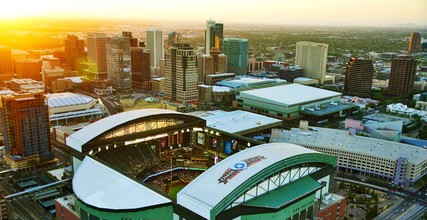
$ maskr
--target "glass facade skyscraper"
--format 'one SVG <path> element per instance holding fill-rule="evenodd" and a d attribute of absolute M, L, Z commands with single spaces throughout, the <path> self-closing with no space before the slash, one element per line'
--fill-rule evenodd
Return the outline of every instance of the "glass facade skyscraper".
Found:
<path fill-rule="evenodd" d="M 248 41 L 247 39 L 239 38 L 225 38 L 224 41 L 223 49 L 223 53 L 227 56 L 227 72 L 234 73 L 237 75 L 245 74 L 247 73 L 248 55 Z"/>
<path fill-rule="evenodd" d="M 212 47 L 218 48 L 220 52 L 221 51 L 223 50 L 223 24 L 212 20 L 208 20 L 207 23 L 206 31 L 205 36 L 205 50 L 207 55 L 210 55 L 210 51 Z"/>

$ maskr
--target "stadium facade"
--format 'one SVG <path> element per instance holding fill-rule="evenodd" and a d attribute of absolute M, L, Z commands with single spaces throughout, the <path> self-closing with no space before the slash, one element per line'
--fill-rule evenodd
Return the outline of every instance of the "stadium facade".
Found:
<path fill-rule="evenodd" d="M 319 213 L 320 201 L 325 204 L 331 190 L 337 158 L 296 145 L 280 143 L 259 145 L 243 137 L 206 127 L 206 121 L 197 117 L 167 110 L 153 109 L 147 109 L 121 113 L 98 121 L 80 130 L 68 137 L 66 142 L 72 153 L 74 177 L 72 183 L 75 196 L 75 204 L 57 205 L 62 211 L 72 206 L 81 219 L 260 219 L 304 219 L 312 217 Z M 199 148 L 205 151 L 214 144 L 211 140 L 207 146 L 200 143 L 210 135 L 217 135 L 218 141 L 215 147 L 218 155 L 226 153 L 224 149 L 231 137 L 234 151 L 187 184 L 177 195 L 176 200 L 149 184 L 119 168 L 111 161 L 107 161 L 101 156 L 107 152 L 115 150 L 118 163 L 124 164 L 133 158 L 120 157 L 120 150 L 133 149 L 143 146 L 162 155 L 167 155 L 168 149 L 172 152 L 177 148 Z M 244 149 L 242 144 L 253 147 Z M 156 142 L 159 146 L 148 147 Z M 221 147 L 219 139 L 224 143 Z M 170 173 L 172 183 L 172 169 Z"/>

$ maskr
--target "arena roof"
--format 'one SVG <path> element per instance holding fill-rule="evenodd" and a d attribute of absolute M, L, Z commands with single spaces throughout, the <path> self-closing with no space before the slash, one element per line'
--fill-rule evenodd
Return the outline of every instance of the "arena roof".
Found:
<path fill-rule="evenodd" d="M 117 210 L 124 210 L 137 209 L 169 203 L 172 201 L 137 182 L 93 159 L 87 156 L 86 156 L 76 171 L 72 182 L 73 190 L 78 198 L 86 204 L 102 209 Z"/>
<path fill-rule="evenodd" d="M 136 110 L 124 112 L 107 117 L 89 125 L 69 136 L 66 140 L 67 145 L 71 147 L 80 152 L 82 152 L 82 146 L 94 138 L 111 129 L 115 127 L 136 119 L 145 117 L 153 115 L 166 114 L 172 114 L 183 115 L 183 113 L 176 112 L 176 111 L 160 109 L 142 109 L 140 110 Z"/>
<path fill-rule="evenodd" d="M 301 130 L 297 128 L 292 128 L 291 131 L 283 130 L 283 142 L 292 143 L 307 146 L 320 147 L 339 150 L 340 151 L 348 151 L 390 160 L 396 160 L 400 157 L 406 157 L 411 164 L 418 164 L 427 160 L 427 149 L 422 148 L 406 144 L 390 141 L 380 139 L 349 135 L 348 131 L 334 129 L 320 128 L 317 127 L 312 130 Z"/>
<path fill-rule="evenodd" d="M 239 110 L 228 112 L 220 110 L 214 110 L 216 111 L 200 112 L 194 112 L 189 114 L 202 118 L 206 120 L 206 125 L 209 127 L 224 131 L 230 133 L 239 134 L 245 131 L 262 127 L 267 125 L 271 125 L 271 127 L 282 125 L 282 121 L 277 119 L 257 114 L 250 112 Z"/>
<path fill-rule="evenodd" d="M 49 108 L 59 108 L 69 106 L 86 104 L 91 102 L 95 100 L 91 97 L 85 95 L 66 92 L 65 93 L 61 93 L 47 94 Z"/>
<path fill-rule="evenodd" d="M 285 143 L 275 143 L 271 144 L 265 144 L 246 149 L 223 160 L 214 166 L 204 172 L 180 191 L 177 196 L 177 203 L 195 212 L 205 218 L 210 219 L 211 210 L 215 207 L 231 193 L 237 188 L 244 183 L 251 177 L 264 171 L 267 167 L 291 157 L 310 153 L 323 154 L 297 145 Z M 231 169 L 241 171 L 226 180 L 221 180 Z M 253 161 L 252 163 L 247 160 Z"/>
<path fill-rule="evenodd" d="M 296 84 L 288 84 L 284 85 L 276 86 L 264 88 L 245 91 L 240 92 L 240 98 L 255 99 L 263 99 L 270 103 L 275 103 L 281 105 L 289 106 L 299 104 L 316 101 L 329 98 L 340 97 L 341 93 L 326 90 L 313 87 Z"/>

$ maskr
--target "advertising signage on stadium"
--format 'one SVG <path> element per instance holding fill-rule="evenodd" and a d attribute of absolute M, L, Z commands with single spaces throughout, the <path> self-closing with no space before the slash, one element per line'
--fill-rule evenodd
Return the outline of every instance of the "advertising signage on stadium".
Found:
<path fill-rule="evenodd" d="M 202 145 L 204 146 L 205 144 L 205 134 L 201 132 L 198 132 L 197 135 L 197 144 Z"/>
<path fill-rule="evenodd" d="M 214 148 L 216 148 L 218 143 L 216 142 L 218 142 L 216 138 L 212 138 L 211 141 L 213 149 Z"/>
<path fill-rule="evenodd" d="M 234 140 L 226 141 L 224 143 L 224 152 L 228 155 L 230 155 L 236 153 L 238 150 L 237 146 L 238 142 L 237 140 L 233 139 Z"/>
<path fill-rule="evenodd" d="M 227 184 L 228 180 L 229 181 L 242 171 L 255 164 L 264 159 L 266 159 L 266 157 L 262 156 L 257 156 L 249 158 L 243 160 L 243 161 L 236 162 L 232 167 L 227 169 L 218 180 L 219 182 L 217 183 L 222 183 Z"/>

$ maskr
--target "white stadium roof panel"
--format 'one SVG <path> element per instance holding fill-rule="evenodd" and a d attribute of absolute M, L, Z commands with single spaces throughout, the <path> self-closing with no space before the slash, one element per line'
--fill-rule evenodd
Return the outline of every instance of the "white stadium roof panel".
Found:
<path fill-rule="evenodd" d="M 76 196 L 86 204 L 102 209 L 117 210 L 122 210 L 137 209 L 164 204 L 170 203 L 171 200 L 138 183 L 103 164 L 87 156 L 85 158 L 75 172 L 72 183 Z"/>
<path fill-rule="evenodd" d="M 210 218 L 210 213 L 212 209 L 234 190 L 243 183 L 250 177 L 262 171 L 266 168 L 280 161 L 293 156 L 309 153 L 320 153 L 297 145 L 284 143 L 275 143 L 269 144 L 259 145 L 245 150 L 231 156 L 223 160 L 214 166 L 204 172 L 191 182 L 178 193 L 177 198 L 177 203 L 194 211 L 198 214 L 208 219 Z M 250 165 L 247 162 L 247 167 L 224 183 L 220 180 L 224 173 L 231 168 L 241 165 L 243 161 L 249 161 L 247 159 L 256 161 Z"/>

